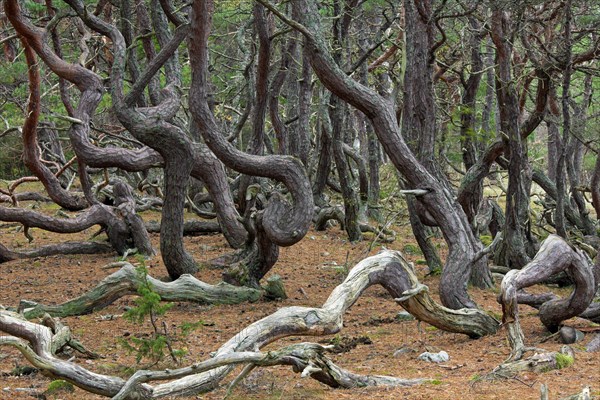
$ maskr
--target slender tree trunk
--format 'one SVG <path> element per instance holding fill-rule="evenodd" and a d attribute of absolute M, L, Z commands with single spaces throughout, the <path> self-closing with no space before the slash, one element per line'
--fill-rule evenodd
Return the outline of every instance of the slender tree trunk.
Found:
<path fill-rule="evenodd" d="M 310 109 L 312 94 L 312 87 L 311 82 L 312 76 L 312 72 L 309 59 L 307 55 L 306 44 L 302 49 L 302 59 L 301 78 L 299 82 L 298 107 L 298 114 L 297 137 L 295 143 L 297 142 L 297 148 L 289 152 L 293 155 L 298 156 L 305 166 L 309 168 L 310 133 Z"/>
<path fill-rule="evenodd" d="M 324 115 L 325 110 L 321 110 L 320 113 L 321 114 L 318 125 L 319 133 L 319 141 L 318 152 L 319 156 L 315 175 L 312 193 L 316 204 L 321 207 L 327 205 L 323 198 L 323 194 L 326 187 L 330 172 L 332 155 L 332 139 L 330 133 L 326 128 L 325 121 L 328 117 Z"/>
<path fill-rule="evenodd" d="M 508 17 L 504 11 L 497 9 L 492 13 L 492 38 L 496 47 L 496 60 L 497 64 L 496 89 L 499 108 L 501 129 L 507 138 L 505 145 L 505 153 L 509 159 L 509 177 L 508 190 L 506 196 L 506 222 L 503 232 L 504 238 L 499 256 L 505 265 L 512 268 L 521 268 L 530 261 L 527 244 L 530 240 L 529 199 L 532 172 L 527 157 L 526 143 L 521 136 L 519 121 L 519 106 L 511 70 L 512 46 L 508 39 Z"/>
<path fill-rule="evenodd" d="M 471 31 L 469 43 L 471 53 L 470 68 L 472 72 L 466 82 L 461 78 L 463 82 L 464 90 L 462 97 L 461 116 L 461 127 L 460 132 L 463 163 L 466 171 L 475 165 L 479 157 L 479 146 L 478 142 L 484 142 L 477 136 L 475 124 L 476 117 L 476 99 L 483 72 L 483 62 L 480 49 L 481 45 L 481 34 L 479 33 L 480 27 L 477 21 L 473 17 L 469 17 L 469 23 Z M 479 183 L 469 195 L 467 200 L 462 205 L 469 221 L 472 224 L 477 213 L 481 202 L 483 198 L 483 179 Z"/>
<path fill-rule="evenodd" d="M 564 60 L 562 60 L 565 66 L 563 73 L 562 92 L 561 100 L 563 121 L 563 133 L 562 140 L 558 140 L 558 159 L 556 167 L 556 186 L 557 192 L 555 216 L 555 225 L 557 234 L 567 240 L 567 231 L 565 219 L 566 179 L 566 161 L 567 153 L 571 139 L 571 120 L 570 103 L 569 105 L 572 68 L 571 61 L 572 56 L 571 29 L 571 1 L 567 0 L 565 7 L 564 34 Z"/>
<path fill-rule="evenodd" d="M 350 168 L 345 154 L 343 149 L 344 143 L 342 135 L 344 123 L 344 110 L 347 106 L 336 96 L 331 94 L 331 99 L 329 103 L 329 115 L 333 140 L 332 142 L 333 154 L 344 203 L 345 223 L 345 229 L 351 242 L 360 241 L 362 236 L 358 220 L 359 216 L 359 199 L 353 186 L 349 172 Z"/>
<path fill-rule="evenodd" d="M 255 97 L 256 101 L 254 109 L 253 122 L 252 137 L 247 149 L 248 153 L 254 155 L 262 155 L 264 152 L 264 145 L 265 137 L 264 128 L 268 103 L 268 78 L 271 53 L 270 29 L 266 11 L 261 5 L 255 4 L 253 10 L 254 21 L 259 43 L 258 59 L 255 85 L 256 89 L 256 93 Z M 241 178 L 238 192 L 237 201 L 241 214 L 246 210 L 246 192 L 253 180 L 251 176 L 245 175 Z"/>

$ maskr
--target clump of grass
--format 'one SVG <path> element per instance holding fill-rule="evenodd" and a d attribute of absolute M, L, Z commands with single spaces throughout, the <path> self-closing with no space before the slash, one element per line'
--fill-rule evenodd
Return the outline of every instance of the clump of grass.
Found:
<path fill-rule="evenodd" d="M 74 390 L 74 386 L 70 383 L 64 380 L 53 380 L 48 386 L 48 387 L 45 392 L 46 395 L 50 395 L 55 394 L 59 392 L 73 392 Z"/>
<path fill-rule="evenodd" d="M 557 369 L 561 369 L 566 368 L 570 366 L 574 363 L 574 359 L 573 356 L 565 354 L 559 353 L 557 353 L 555 357 Z"/>
<path fill-rule="evenodd" d="M 421 250 L 417 245 L 408 243 L 410 244 L 406 244 L 403 248 L 403 252 L 409 255 L 422 255 L 422 251 Z"/>

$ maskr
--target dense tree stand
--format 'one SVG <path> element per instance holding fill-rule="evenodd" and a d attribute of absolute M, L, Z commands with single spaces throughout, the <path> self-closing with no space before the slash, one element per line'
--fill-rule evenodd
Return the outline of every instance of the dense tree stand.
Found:
<path fill-rule="evenodd" d="M 347 387 L 378 385 L 398 386 L 418 383 L 423 380 L 405 380 L 389 377 L 355 375 L 337 366 L 323 354 L 328 349 L 316 344 L 300 344 L 264 354 L 257 351 L 262 347 L 285 336 L 311 335 L 315 336 L 335 334 L 343 328 L 343 315 L 370 285 L 383 285 L 397 302 L 418 318 L 442 329 L 475 337 L 495 333 L 499 323 L 482 311 L 471 309 L 451 310 L 437 304 L 428 296 L 426 287 L 418 282 L 411 265 L 398 252 L 385 251 L 362 261 L 353 268 L 343 283 L 336 287 L 321 308 L 297 307 L 283 308 L 243 329 L 220 348 L 210 360 L 177 370 L 157 371 L 139 371 L 127 382 L 117 377 L 93 373 L 79 365 L 56 358 L 51 350 L 54 337 L 48 328 L 25 320 L 22 315 L 0 309 L 0 329 L 12 336 L 0 337 L 0 344 L 16 347 L 37 368 L 49 375 L 69 381 L 85 390 L 106 396 L 121 398 L 155 398 L 171 395 L 189 395 L 214 390 L 236 364 L 248 364 L 250 368 L 280 364 L 294 366 L 294 370 L 334 387 Z M 127 263 L 121 270 L 107 278 L 88 294 L 59 306 L 44 306 L 28 302 L 21 305 L 26 316 L 33 316 L 48 312 L 58 315 L 74 315 L 73 311 L 90 312 L 124 294 L 133 292 L 138 278 L 133 267 Z M 166 283 L 147 278 L 163 299 L 182 300 L 198 299 L 199 284 L 187 275 L 174 282 Z M 171 379 L 168 383 L 152 386 L 141 382 Z M 222 286 L 218 299 L 231 288 Z"/>
<path fill-rule="evenodd" d="M 282 365 L 328 386 L 312 382 L 297 395 L 314 397 L 313 386 L 326 397 L 407 397 L 407 386 L 425 381 L 353 373 L 335 364 L 418 378 L 432 375 L 445 381 L 412 389 L 408 396 L 458 398 L 476 375 L 527 381 L 546 371 L 569 367 L 578 356 L 576 368 L 552 375 L 549 388 L 571 394 L 585 387 L 586 369 L 600 369 L 600 329 L 600 295 L 600 103 L 594 101 L 600 82 L 600 20 L 597 1 L 297 0 L 216 1 L 212 0 L 0 0 L 0 247 L 0 398 L 22 392 L 41 397 L 76 387 L 112 399 L 195 398 L 228 385 L 226 399 L 239 383 L 244 397 L 257 388 L 282 395 L 291 387 Z M 106 352 L 106 360 L 84 364 L 72 349 L 94 358 L 57 318 L 69 318 L 84 338 Z M 23 355 L 37 375 L 24 387 L 12 388 Z M 492 397 L 512 383 L 493 382 L 479 397 Z M 329 388 L 359 388 L 384 385 L 385 394 L 378 390 L 344 393 Z M 44 390 L 41 374 L 60 380 Z M 300 342 L 310 335 L 335 346 Z M 384 248 L 392 242 L 411 257 Z M 510 390 L 520 398 L 528 388 Z M 367 258 L 377 246 L 385 251 Z"/>

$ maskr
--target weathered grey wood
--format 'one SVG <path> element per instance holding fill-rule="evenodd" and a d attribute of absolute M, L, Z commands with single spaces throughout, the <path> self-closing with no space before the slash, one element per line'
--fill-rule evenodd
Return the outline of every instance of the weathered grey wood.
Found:
<path fill-rule="evenodd" d="M 555 332 L 562 321 L 580 314 L 587 309 L 593 298 L 596 289 L 595 280 L 590 260 L 583 252 L 573 248 L 565 241 L 557 235 L 550 235 L 543 243 L 535 258 L 521 270 L 512 270 L 508 272 L 502 282 L 500 301 L 503 307 L 503 323 L 508 325 L 509 337 L 513 350 L 513 357 L 521 353 L 524 347 L 523 340 L 523 335 L 519 325 L 517 304 L 518 290 L 525 288 L 544 281 L 549 277 L 563 271 L 568 272 L 575 284 L 575 288 L 569 299 L 553 298 L 540 305 L 540 318 L 542 322 L 550 331 Z"/>
<path fill-rule="evenodd" d="M 0 336 L 0 346 L 8 345 L 17 348 L 33 366 L 43 371 L 48 375 L 75 383 L 84 390 L 106 396 L 111 396 L 117 393 L 125 383 L 124 379 L 94 373 L 74 363 L 57 358 L 52 351 L 54 335 L 49 327 L 24 320 L 21 315 L 0 309 L 0 330 L 12 336 Z M 149 390 L 143 386 L 138 389 L 138 393 L 143 393 L 143 396 L 132 396 L 131 399 L 138 399 L 149 394 Z"/>
<path fill-rule="evenodd" d="M 492 317 L 480 310 L 467 308 L 455 310 L 444 307 L 433 300 L 429 294 L 429 290 L 427 286 L 420 284 L 412 266 L 402 258 L 403 275 L 402 279 L 406 279 L 410 285 L 410 289 L 407 289 L 396 301 L 401 305 L 418 320 L 426 322 L 438 328 L 446 331 L 466 334 L 473 338 L 479 337 L 495 333 L 499 326 L 497 321 Z"/>
<path fill-rule="evenodd" d="M 292 365 L 296 372 L 301 372 L 303 377 L 310 376 L 333 387 L 349 388 L 371 386 L 410 386 L 428 381 L 428 379 L 401 379 L 387 376 L 371 375 L 360 375 L 349 372 L 338 366 L 324 354 L 329 348 L 315 343 L 299 343 L 266 353 L 249 351 L 229 353 L 186 367 L 174 370 L 154 371 L 138 371 L 134 373 L 113 400 L 122 400 L 135 393 L 136 386 L 143 382 L 158 380 L 166 380 L 179 378 L 212 370 L 218 367 L 249 363 L 254 366 Z"/>
<path fill-rule="evenodd" d="M 505 379 L 512 378 L 525 371 L 529 371 L 537 373 L 542 373 L 557 369 L 561 369 L 569 366 L 568 363 L 574 361 L 574 352 L 570 347 L 565 345 L 561 348 L 560 352 L 537 352 L 532 356 L 525 359 L 513 360 L 505 362 L 494 369 L 486 378 L 491 379 Z M 566 365 L 564 360 L 568 360 Z"/>
<path fill-rule="evenodd" d="M 259 365 L 285 364 L 333 387 L 349 387 L 373 385 L 384 385 L 393 386 L 417 383 L 421 380 L 407 381 L 391 377 L 355 375 L 337 366 L 323 355 L 323 346 L 312 344 L 301 344 L 286 348 L 274 353 L 257 353 L 260 348 L 283 337 L 303 335 L 319 336 L 338 333 L 343 327 L 343 315 L 370 285 L 380 284 L 405 307 L 419 317 L 441 328 L 476 336 L 495 332 L 498 326 L 497 322 L 482 311 L 472 309 L 458 310 L 449 310 L 435 304 L 424 291 L 425 286 L 419 284 L 410 265 L 399 252 L 385 251 L 362 261 L 351 270 L 344 282 L 334 289 L 322 307 L 286 307 L 244 328 L 219 349 L 211 360 L 184 368 L 167 372 L 139 372 L 131 378 L 128 385 L 120 378 L 93 373 L 76 364 L 55 358 L 51 352 L 52 334 L 48 328 L 25 320 L 21 315 L 0 309 L 0 330 L 14 336 L 0 337 L 0 345 L 16 346 L 32 364 L 49 375 L 67 380 L 86 390 L 106 396 L 115 396 L 123 390 L 121 398 L 134 399 L 196 394 L 213 390 L 232 369 L 235 363 L 253 362 Z M 124 263 L 124 268 L 110 276 L 118 282 L 103 281 L 95 290 L 100 292 L 114 286 L 119 290 L 131 290 L 128 285 L 119 282 L 138 276 L 130 264 Z M 163 298 L 167 299 L 166 288 L 172 289 L 175 285 L 147 278 Z M 141 382 L 156 379 L 174 379 L 165 383 L 152 386 Z M 85 295 L 70 304 L 80 307 L 88 299 Z M 35 309 L 24 309 L 26 316 L 32 316 Z M 182 289 L 189 290 L 188 285 L 182 285 Z M 441 314 L 438 322 L 435 313 Z"/>
<path fill-rule="evenodd" d="M 328 299 L 321 308 L 295 307 L 284 308 L 248 326 L 222 346 L 216 353 L 215 357 L 232 352 L 254 350 L 283 337 L 301 335 L 317 335 L 334 334 L 340 331 L 343 326 L 343 314 L 370 285 L 379 284 L 386 288 L 395 299 L 406 295 L 411 297 L 402 300 L 413 312 L 422 306 L 416 304 L 421 298 L 410 291 L 415 286 L 406 273 L 410 266 L 398 251 L 385 251 L 377 255 L 363 260 L 352 269 L 344 282 L 333 290 Z M 189 395 L 212 390 L 218 382 L 232 370 L 228 366 L 207 373 L 188 376 L 163 385 L 156 386 L 154 393 L 161 396 L 176 395 Z M 455 332 L 465 332 L 470 326 L 472 336 L 495 332 L 498 326 L 497 322 L 482 311 L 463 309 L 464 315 L 457 314 L 453 317 L 446 317 L 444 324 L 433 321 L 439 327 L 453 327 Z M 424 311 L 422 315 L 430 316 L 434 315 Z M 453 312 L 444 308 L 442 312 Z M 470 313 L 479 313 L 475 317 Z M 478 321 L 483 323 L 477 325 Z"/>
<path fill-rule="evenodd" d="M 573 293 L 566 299 L 549 296 L 540 307 L 540 318 L 543 324 L 554 333 L 558 329 L 561 322 L 574 316 L 578 315 L 588 307 L 592 300 L 596 289 L 595 280 L 590 261 L 584 253 L 576 249 L 571 248 L 568 243 L 556 235 L 550 235 L 542 244 L 539 251 L 532 261 L 521 270 L 510 270 L 502 281 L 499 301 L 502 305 L 503 313 L 502 323 L 506 326 L 508 333 L 508 340 L 511 347 L 510 357 L 502 364 L 497 367 L 488 375 L 492 378 L 511 377 L 524 370 L 539 372 L 562 367 L 561 361 L 557 359 L 557 353 L 544 351 L 539 349 L 530 349 L 525 346 L 525 338 L 519 322 L 518 304 L 519 290 L 532 285 L 542 282 L 550 276 L 565 270 L 573 279 L 575 286 Z M 573 353 L 568 346 L 563 346 L 562 354 L 573 357 Z M 535 355 L 523 360 L 523 355 L 530 350 L 536 350 Z M 540 300 L 542 296 L 533 299 L 529 296 L 521 294 L 522 300 Z"/>

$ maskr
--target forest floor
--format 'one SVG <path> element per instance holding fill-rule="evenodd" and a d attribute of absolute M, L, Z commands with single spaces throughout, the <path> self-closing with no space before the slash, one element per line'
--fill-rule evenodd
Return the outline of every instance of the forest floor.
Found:
<path fill-rule="evenodd" d="M 558 399 L 579 392 L 586 386 L 591 386 L 593 395 L 600 396 L 600 353 L 585 353 L 584 348 L 593 335 L 588 333 L 583 341 L 573 345 L 576 353 L 574 364 L 567 368 L 539 374 L 526 372 L 513 379 L 490 381 L 482 379 L 508 356 L 509 348 L 504 329 L 495 335 L 473 340 L 464 335 L 443 332 L 425 323 L 398 320 L 396 316 L 401 309 L 382 287 L 370 287 L 345 316 L 343 331 L 332 337 L 295 337 L 279 340 L 265 349 L 273 349 L 302 341 L 350 344 L 343 353 L 330 355 L 339 365 L 355 373 L 388 375 L 406 378 L 431 378 L 431 382 L 407 388 L 361 388 L 349 390 L 332 389 L 309 378 L 302 378 L 288 367 L 256 368 L 233 392 L 231 399 L 501 399 L 540 399 L 540 384 L 547 383 L 551 399 Z M 172 346 L 186 349 L 182 366 L 206 359 L 225 342 L 244 327 L 284 306 L 320 306 L 345 276 L 348 269 L 367 256 L 377 253 L 381 248 L 368 239 L 356 244 L 348 243 L 343 232 L 334 227 L 325 232 L 310 231 L 302 241 L 290 248 L 283 248 L 278 262 L 271 272 L 282 276 L 289 299 L 278 301 L 262 301 L 237 305 L 207 305 L 176 303 L 159 321 L 166 321 L 168 329 L 177 339 Z M 20 299 L 39 301 L 46 304 L 59 303 L 84 293 L 114 270 L 102 269 L 105 265 L 118 259 L 115 255 L 78 255 L 21 260 L 0 264 L 0 305 L 17 306 Z M 147 366 L 146 359 L 136 366 L 134 355 L 128 354 L 121 343 L 132 336 L 147 337 L 152 331 L 150 323 L 136 324 L 122 318 L 124 309 L 135 305 L 133 296 L 129 296 L 94 314 L 63 319 L 87 349 L 100 353 L 104 358 L 88 360 L 75 353 L 73 361 L 99 373 L 128 377 L 133 368 Z M 0 348 L 0 399 L 40 398 L 74 400 L 97 399 L 101 398 L 78 389 L 39 396 L 47 390 L 52 380 L 38 373 L 14 377 L 15 368 L 28 363 L 19 353 L 8 348 Z M 57 235 L 35 229 L 29 230 L 36 239 L 31 245 L 13 223 L 0 226 L 0 237 L 3 244 L 12 248 L 26 248 L 59 241 L 89 239 L 97 228 L 73 235 Z M 408 226 L 394 228 L 397 232 L 397 239 L 384 247 L 401 251 L 415 264 L 421 282 L 429 286 L 433 295 L 437 296 L 439 277 L 428 275 Z M 549 335 L 539 320 L 536 309 L 520 305 L 521 321 L 527 344 L 554 351 L 562 347 L 556 338 L 543 342 Z M 187 249 L 201 262 L 231 251 L 221 235 L 186 238 Z M 499 282 L 493 290 L 470 289 L 470 293 L 482 308 L 499 318 L 502 309 L 496 301 Z M 440 364 L 427 363 L 416 358 L 421 352 L 445 350 L 450 356 L 450 361 Z M 159 255 L 145 262 L 151 276 L 168 279 Z M 220 281 L 220 271 L 206 268 L 195 276 L 211 284 Z M 209 394 L 190 397 L 200 399 L 222 399 L 227 389 L 223 387 Z M 184 337 L 180 334 L 182 324 L 199 321 L 203 323 Z M 588 329 L 594 325 L 583 319 L 573 318 L 567 325 Z M 172 368 L 176 365 L 168 356 L 152 368 Z M 569 294 L 569 289 L 537 287 L 534 291 L 552 290 L 564 296 Z M 158 234 L 152 236 L 153 243 L 158 249 Z M 398 349 L 407 349 L 402 355 L 394 355 Z M 136 264 L 140 259 L 130 256 L 129 261 Z M 440 240 L 440 251 L 444 254 L 444 244 Z"/>

